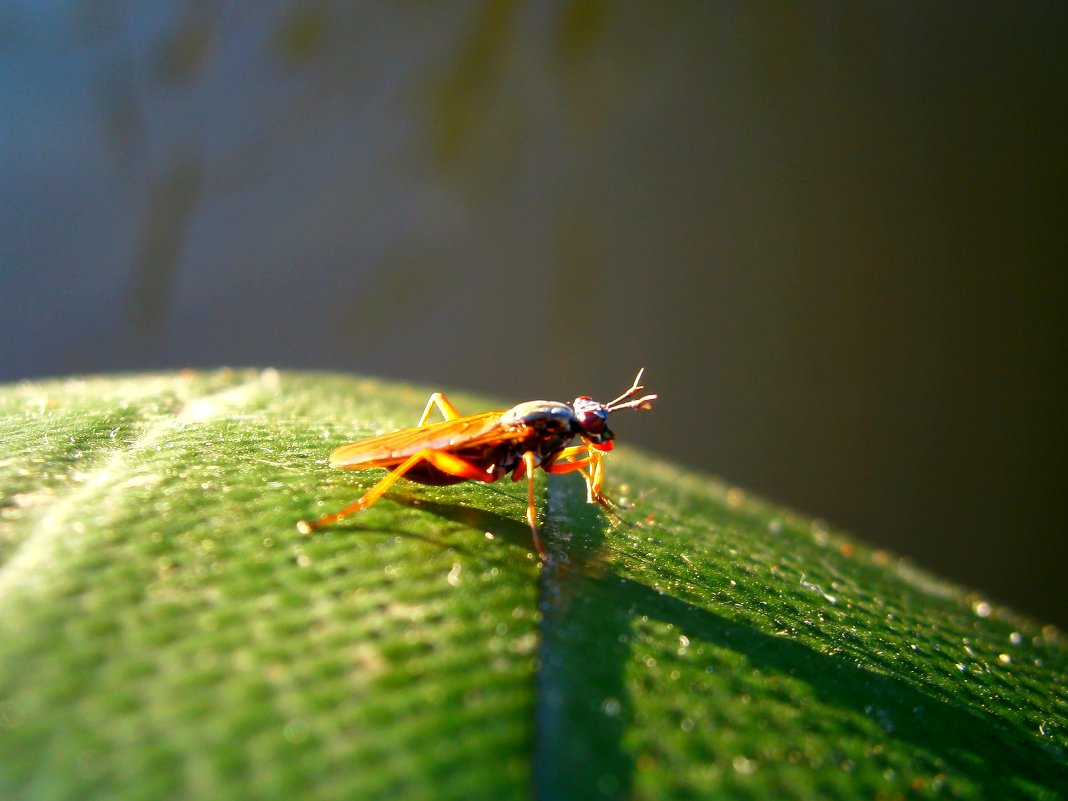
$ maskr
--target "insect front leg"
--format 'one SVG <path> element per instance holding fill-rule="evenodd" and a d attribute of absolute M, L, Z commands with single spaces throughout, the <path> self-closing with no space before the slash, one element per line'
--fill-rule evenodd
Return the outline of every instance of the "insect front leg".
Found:
<path fill-rule="evenodd" d="M 600 491 L 604 478 L 604 472 L 603 468 L 604 458 L 601 453 L 584 445 L 579 445 L 566 448 L 561 452 L 559 458 L 551 465 L 544 468 L 548 473 L 560 474 L 579 471 L 587 483 L 588 496 L 588 503 L 599 503 L 603 506 L 603 497 Z M 586 455 L 580 457 L 582 453 Z"/>
<path fill-rule="evenodd" d="M 588 496 L 588 503 L 598 503 L 616 522 L 622 522 L 617 511 L 622 507 L 602 492 L 602 488 L 604 481 L 605 471 L 604 467 L 605 459 L 601 453 L 591 450 L 590 457 L 589 469 L 580 471 L 587 482 Z"/>
<path fill-rule="evenodd" d="M 580 472 L 587 485 L 587 503 L 598 503 L 615 524 L 623 523 L 619 513 L 620 506 L 602 492 L 604 477 L 604 457 L 599 451 L 583 446 L 573 446 L 562 451 L 561 456 L 567 459 L 563 461 L 557 461 L 544 469 L 549 473 L 558 474 Z M 583 451 L 587 454 L 580 458 L 575 458 Z"/>

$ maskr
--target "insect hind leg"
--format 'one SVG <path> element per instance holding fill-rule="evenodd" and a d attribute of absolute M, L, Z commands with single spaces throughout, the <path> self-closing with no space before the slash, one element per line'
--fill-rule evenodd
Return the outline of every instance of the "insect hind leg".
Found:
<path fill-rule="evenodd" d="M 323 516 L 313 522 L 302 520 L 297 525 L 298 530 L 305 534 L 331 524 L 373 505 L 395 483 L 417 464 L 425 462 L 441 471 L 462 479 L 483 481 L 492 480 L 492 476 L 484 469 L 455 455 L 430 449 L 422 449 L 406 459 L 356 501 L 335 513 Z"/>
<path fill-rule="evenodd" d="M 462 416 L 455 406 L 448 399 L 443 393 L 435 392 L 429 398 L 418 423 L 416 427 L 421 427 L 425 425 L 429 419 L 432 409 L 436 406 L 439 410 L 446 421 L 454 420 Z"/>

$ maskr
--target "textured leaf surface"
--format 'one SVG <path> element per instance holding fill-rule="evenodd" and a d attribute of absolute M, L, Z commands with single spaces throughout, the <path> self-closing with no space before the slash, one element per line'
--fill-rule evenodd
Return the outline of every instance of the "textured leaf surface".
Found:
<path fill-rule="evenodd" d="M 547 798 L 1059 798 L 1067 785 L 1066 648 L 1060 636 L 804 518 L 620 447 L 608 467 L 614 496 L 636 503 L 614 528 L 585 498 L 581 479 L 563 475 L 548 482 L 542 509 L 551 562 L 538 568 L 523 519 L 522 485 L 462 485 L 442 489 L 400 484 L 383 502 L 327 532 L 301 537 L 294 522 L 348 504 L 380 474 L 327 470 L 325 457 L 336 444 L 411 425 L 429 391 L 336 376 L 223 371 L 37 383 L 0 391 L 0 799 Z M 452 395 L 462 411 L 498 405 Z M 641 422 L 620 417 L 617 434 Z"/>

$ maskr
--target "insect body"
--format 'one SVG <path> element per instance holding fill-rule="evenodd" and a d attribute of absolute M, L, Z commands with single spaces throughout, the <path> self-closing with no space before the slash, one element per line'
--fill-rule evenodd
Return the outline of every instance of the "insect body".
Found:
<path fill-rule="evenodd" d="M 536 524 L 534 472 L 538 467 L 550 473 L 581 472 L 587 483 L 589 501 L 607 506 L 608 502 L 601 494 L 604 452 L 612 450 L 614 435 L 606 424 L 610 412 L 628 408 L 649 409 L 656 395 L 637 396 L 642 391 L 640 370 L 631 388 L 610 403 L 601 403 L 583 395 L 571 402 L 529 401 L 508 409 L 463 417 L 441 392 L 432 394 L 416 427 L 343 445 L 331 452 L 330 467 L 350 469 L 388 468 L 390 472 L 353 504 L 313 522 L 300 521 L 297 528 L 305 534 L 373 505 L 400 477 L 431 485 L 445 485 L 467 480 L 493 482 L 509 474 L 514 482 L 526 477 L 528 486 L 527 518 L 538 554 L 545 556 Z M 435 405 L 446 419 L 436 424 L 426 424 Z M 577 436 L 582 443 L 570 445 Z"/>

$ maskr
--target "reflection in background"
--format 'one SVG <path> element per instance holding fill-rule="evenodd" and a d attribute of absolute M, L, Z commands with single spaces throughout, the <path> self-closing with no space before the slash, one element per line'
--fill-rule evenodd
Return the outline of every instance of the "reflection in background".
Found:
<path fill-rule="evenodd" d="M 340 369 L 483 391 L 508 400 L 618 394 L 641 365 L 662 399 L 657 414 L 626 422 L 621 437 L 817 514 L 1043 618 L 1068 623 L 1064 415 L 1066 206 L 1068 119 L 1068 18 L 1063 5 L 797 8 L 775 4 L 635 6 L 598 0 L 384 4 L 367 11 L 332 2 L 218 3 L 26 2 L 0 10 L 0 380 L 84 372 L 227 364 Z"/>

